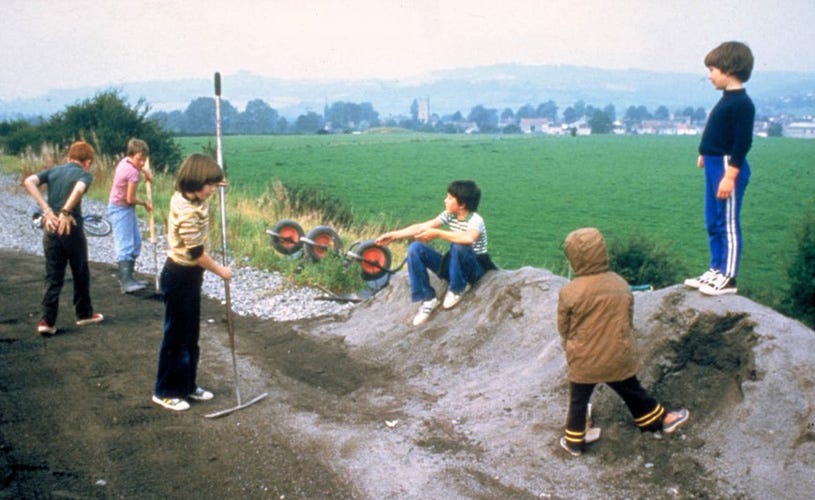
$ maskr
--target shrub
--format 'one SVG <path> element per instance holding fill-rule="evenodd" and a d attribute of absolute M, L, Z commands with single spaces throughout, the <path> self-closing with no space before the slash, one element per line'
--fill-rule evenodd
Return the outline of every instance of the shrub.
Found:
<path fill-rule="evenodd" d="M 353 224 L 354 220 L 353 212 L 349 206 L 340 199 L 326 193 L 323 189 L 319 188 L 304 186 L 287 186 L 287 196 L 288 202 L 293 213 L 299 215 L 317 212 L 323 214 L 323 224 L 334 224 L 340 226 L 349 226 Z"/>
<path fill-rule="evenodd" d="M 132 108 L 117 91 L 110 90 L 96 95 L 92 98 L 69 106 L 46 121 L 33 124 L 22 122 L 16 122 L 4 125 L 5 145 L 9 154 L 16 155 L 23 153 L 28 148 L 39 149 L 44 142 L 59 147 L 66 147 L 78 139 L 85 139 L 93 145 L 98 155 L 105 155 L 120 159 L 125 153 L 127 143 L 130 138 L 137 137 L 146 141 L 150 147 L 151 162 L 154 169 L 159 172 L 172 173 L 177 169 L 181 161 L 180 147 L 176 144 L 171 135 L 161 129 L 157 123 L 144 118 L 150 108 L 141 100 Z"/>
<path fill-rule="evenodd" d="M 785 302 L 790 316 L 799 319 L 811 327 L 815 327 L 815 204 L 811 203 L 809 209 L 804 212 L 803 219 L 797 233 L 797 250 L 788 268 L 787 272 L 789 279 L 789 294 Z"/>
<path fill-rule="evenodd" d="M 611 269 L 619 274 L 631 285 L 651 285 L 655 288 L 661 288 L 676 283 L 686 272 L 670 253 L 667 246 L 661 247 L 641 235 L 630 235 L 627 240 L 613 240 L 609 246 L 609 256 Z"/>

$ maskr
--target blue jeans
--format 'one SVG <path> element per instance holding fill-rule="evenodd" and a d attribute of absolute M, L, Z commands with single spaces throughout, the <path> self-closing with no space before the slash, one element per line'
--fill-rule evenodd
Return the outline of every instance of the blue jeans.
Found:
<path fill-rule="evenodd" d="M 134 206 L 129 206 L 125 207 L 116 205 L 109 204 L 107 213 L 113 228 L 114 241 L 117 257 L 117 261 L 135 261 L 140 254 L 142 239 Z"/>
<path fill-rule="evenodd" d="M 449 252 L 449 266 L 446 273 L 442 272 L 441 266 L 444 256 L 430 246 L 420 242 L 412 242 L 408 248 L 407 259 L 412 302 L 421 302 L 436 298 L 436 293 L 430 283 L 427 271 L 429 269 L 439 276 L 446 274 L 449 276 L 449 283 L 448 290 L 458 294 L 464 291 L 468 283 L 474 284 L 486 273 L 478 261 L 475 253 L 470 245 L 451 244 Z"/>

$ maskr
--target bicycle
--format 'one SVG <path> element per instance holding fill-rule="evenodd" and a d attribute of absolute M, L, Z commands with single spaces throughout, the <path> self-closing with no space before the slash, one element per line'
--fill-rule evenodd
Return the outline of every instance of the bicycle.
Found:
<path fill-rule="evenodd" d="M 112 230 L 112 223 L 105 217 L 98 214 L 88 214 L 83 216 L 83 226 L 87 236 L 102 237 L 109 235 Z M 35 211 L 32 220 L 32 224 L 35 228 L 42 229 L 43 220 L 42 219 L 43 215 L 41 211 Z"/>

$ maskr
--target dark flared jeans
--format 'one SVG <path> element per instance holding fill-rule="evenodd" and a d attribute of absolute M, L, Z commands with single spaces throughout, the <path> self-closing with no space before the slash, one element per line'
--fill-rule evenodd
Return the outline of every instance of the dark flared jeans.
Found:
<path fill-rule="evenodd" d="M 164 332 L 158 359 L 158 368 L 154 391 L 155 396 L 176 398 L 185 397 L 194 392 L 197 386 L 196 379 L 199 356 L 200 315 L 201 309 L 201 291 L 204 269 L 199 266 L 182 266 L 168 259 L 165 263 L 160 276 L 160 289 L 165 308 Z"/>
<path fill-rule="evenodd" d="M 64 284 L 66 267 L 70 266 L 73 279 L 73 303 L 77 320 L 90 317 L 93 313 L 90 295 L 90 274 L 88 262 L 88 250 L 86 237 L 81 227 L 74 226 L 70 235 L 61 236 L 50 233 L 44 233 L 43 240 L 43 247 L 45 259 L 45 292 L 41 303 L 42 317 L 51 325 L 55 325 L 58 314 L 59 302 L 61 291 Z"/>

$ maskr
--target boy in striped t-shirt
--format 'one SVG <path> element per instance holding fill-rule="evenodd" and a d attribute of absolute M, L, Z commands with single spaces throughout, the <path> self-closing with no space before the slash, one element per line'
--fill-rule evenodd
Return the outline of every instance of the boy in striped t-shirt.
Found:
<path fill-rule="evenodd" d="M 475 284 L 487 270 L 496 269 L 487 252 L 487 234 L 484 220 L 476 211 L 480 202 L 481 192 L 476 183 L 470 180 L 457 180 L 447 185 L 447 195 L 444 201 L 445 209 L 440 215 L 432 219 L 383 234 L 375 242 L 379 245 L 386 245 L 395 240 L 410 238 L 415 240 L 408 246 L 407 259 L 412 301 L 422 303 L 413 323 L 416 327 L 426 321 L 439 304 L 435 291 L 430 283 L 427 269 L 431 270 L 441 278 L 449 281 L 448 289 L 442 304 L 444 309 L 450 309 L 458 303 L 467 286 Z M 426 243 L 435 239 L 440 239 L 450 242 L 450 249 L 444 256 Z"/>

